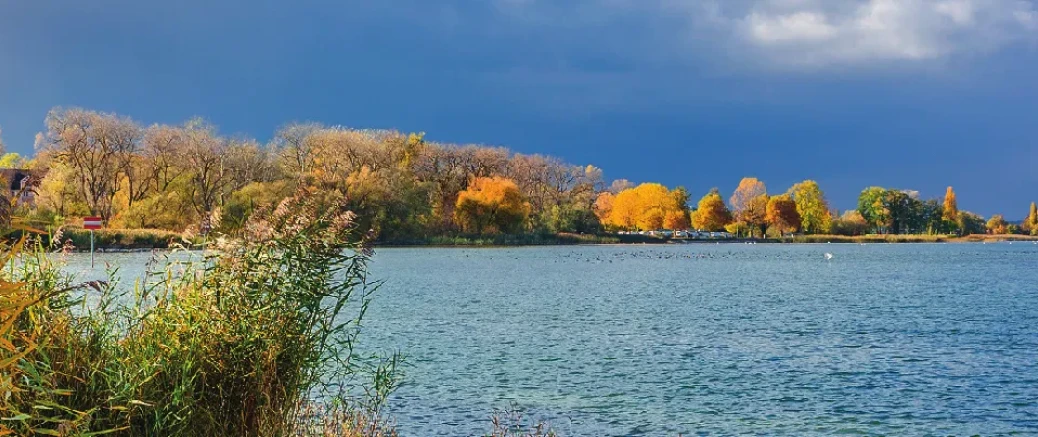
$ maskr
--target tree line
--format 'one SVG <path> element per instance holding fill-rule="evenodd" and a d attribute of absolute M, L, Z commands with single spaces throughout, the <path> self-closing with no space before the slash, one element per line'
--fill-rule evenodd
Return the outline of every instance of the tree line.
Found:
<path fill-rule="evenodd" d="M 362 225 L 384 242 L 421 241 L 435 236 L 468 234 L 581 233 L 628 230 L 691 229 L 729 232 L 750 238 L 794 233 L 858 235 L 869 233 L 915 234 L 1038 233 L 1038 213 L 1032 203 L 1030 214 L 1021 225 L 1009 224 L 999 214 L 988 219 L 959 209 L 951 186 L 943 199 L 921 199 L 916 191 L 875 187 L 863 189 L 856 209 L 840 213 L 831 207 L 817 181 L 806 180 L 774 194 L 758 178 L 745 177 L 727 200 L 715 187 L 692 205 L 689 190 L 650 183 L 635 185 L 623 179 L 607 184 L 601 169 L 590 165 L 573 165 L 551 156 L 515 153 L 503 147 L 428 142 L 421 133 L 404 133 L 392 130 L 364 130 L 310 123 L 292 123 L 279 128 L 267 145 L 247 137 L 222 135 L 215 126 L 198 117 L 177 125 L 157 124 L 146 126 L 126 116 L 77 108 L 55 108 L 46 115 L 44 131 L 37 135 L 35 156 L 28 160 L 7 153 L 0 164 L 47 171 L 35 187 L 35 204 L 19 206 L 17 213 L 40 225 L 57 226 L 86 215 L 101 216 L 110 227 L 163 229 L 199 233 L 238 233 L 250 215 L 261 208 L 272 208 L 296 192 L 347 203 Z"/>

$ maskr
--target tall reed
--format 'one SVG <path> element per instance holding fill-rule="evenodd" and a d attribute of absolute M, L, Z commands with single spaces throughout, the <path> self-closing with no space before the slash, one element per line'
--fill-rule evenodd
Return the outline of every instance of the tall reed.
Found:
<path fill-rule="evenodd" d="M 380 410 L 399 380 L 398 357 L 363 356 L 357 348 L 360 323 L 377 286 L 367 279 L 365 267 L 370 255 L 366 236 L 355 230 L 354 217 L 339 204 L 321 204 L 302 192 L 268 212 L 258 214 L 246 225 L 244 238 L 216 243 L 204 260 L 169 264 L 123 293 L 114 281 L 72 285 L 72 278 L 61 275 L 40 250 L 23 257 L 17 269 L 5 270 L 9 283 L 20 284 L 34 306 L 19 299 L 10 329 L 3 334 L 1 363 L 15 363 L 1 381 L 11 388 L 0 403 L 5 430 L 17 434 L 203 436 L 386 435 L 389 431 Z"/>

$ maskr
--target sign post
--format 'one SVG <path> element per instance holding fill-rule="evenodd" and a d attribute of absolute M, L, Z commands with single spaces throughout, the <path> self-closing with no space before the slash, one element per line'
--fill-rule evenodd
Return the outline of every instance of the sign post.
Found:
<path fill-rule="evenodd" d="M 101 229 L 103 221 L 101 217 L 84 217 L 83 221 L 83 225 L 84 229 L 88 229 L 90 232 L 90 243 L 91 265 L 92 270 L 94 267 L 94 230 Z"/>

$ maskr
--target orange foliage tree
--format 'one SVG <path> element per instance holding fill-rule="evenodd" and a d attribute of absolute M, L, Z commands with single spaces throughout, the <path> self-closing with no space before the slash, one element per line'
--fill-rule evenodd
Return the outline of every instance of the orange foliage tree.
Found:
<path fill-rule="evenodd" d="M 454 220 L 465 232 L 481 234 L 506 233 L 514 233 L 521 230 L 530 212 L 530 205 L 524 200 L 516 183 L 508 179 L 500 177 L 478 177 L 471 180 L 467 189 L 460 192 L 454 213 Z"/>
<path fill-rule="evenodd" d="M 605 191 L 598 195 L 593 206 L 593 210 L 596 216 L 603 224 L 611 213 L 613 209 L 613 205 L 615 196 L 612 192 Z"/>
<path fill-rule="evenodd" d="M 614 197 L 600 196 L 596 206 L 596 210 L 605 213 L 603 221 L 606 225 L 624 229 L 633 229 L 650 230 L 666 228 L 671 229 L 682 229 L 687 227 L 687 214 L 686 207 L 682 203 L 683 191 L 676 190 L 672 191 L 660 184 L 646 183 L 633 188 L 623 190 Z"/>
<path fill-rule="evenodd" d="M 772 196 L 768 201 L 766 209 L 766 222 L 781 233 L 791 233 L 796 231 L 799 227 L 801 223 L 801 218 L 797 210 L 796 204 L 789 195 L 780 195 L 778 196 Z"/>
<path fill-rule="evenodd" d="M 732 216 L 718 190 L 714 188 L 698 202 L 697 209 L 692 215 L 691 219 L 693 227 L 697 229 L 709 231 L 719 231 L 724 229 L 726 225 L 733 221 Z"/>
<path fill-rule="evenodd" d="M 754 177 L 742 178 L 739 185 L 729 200 L 735 220 L 750 228 L 750 235 L 758 228 L 762 237 L 766 229 L 766 211 L 768 200 L 765 184 Z"/>

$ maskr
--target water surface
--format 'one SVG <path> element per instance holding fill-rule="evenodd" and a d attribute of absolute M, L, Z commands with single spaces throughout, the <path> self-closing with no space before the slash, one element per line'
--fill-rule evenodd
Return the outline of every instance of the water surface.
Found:
<path fill-rule="evenodd" d="M 492 249 L 379 249 L 372 264 L 373 276 L 386 281 L 367 316 L 363 341 L 368 347 L 403 351 L 408 357 L 408 382 L 394 396 L 390 406 L 403 436 L 480 435 L 487 430 L 491 410 L 515 404 L 570 436 L 785 434 L 949 435 L 1038 433 L 1038 244 L 754 245 L 595 246 Z M 120 262 L 141 265 L 146 255 L 114 255 Z M 82 258 L 72 258 L 70 268 L 82 268 Z"/>

